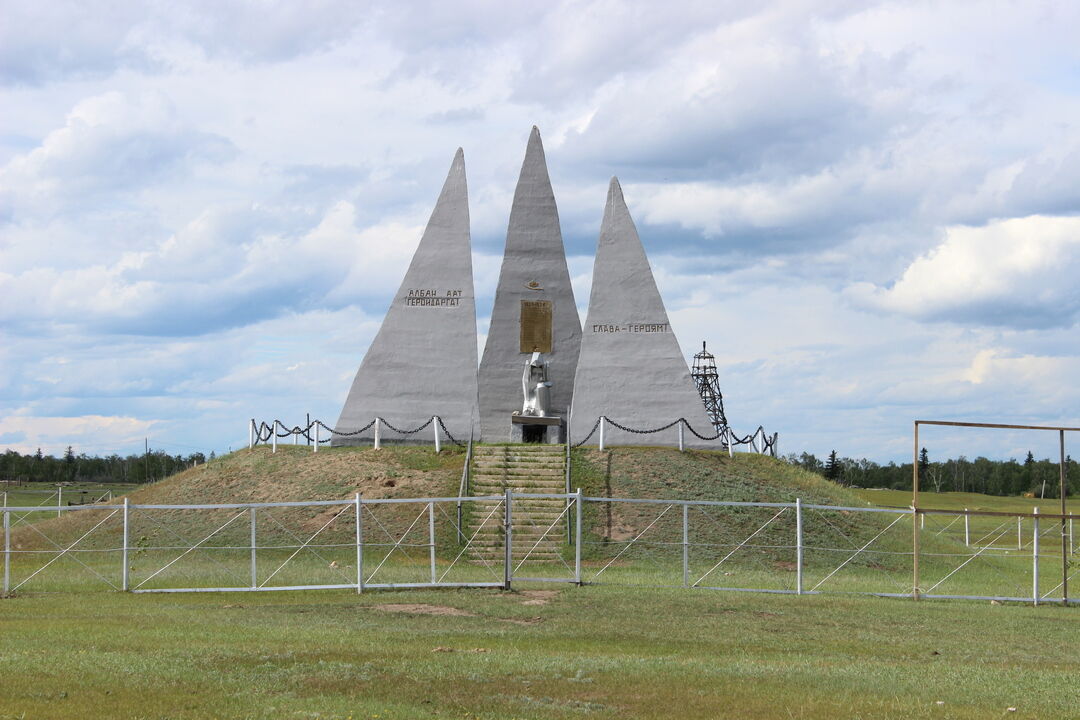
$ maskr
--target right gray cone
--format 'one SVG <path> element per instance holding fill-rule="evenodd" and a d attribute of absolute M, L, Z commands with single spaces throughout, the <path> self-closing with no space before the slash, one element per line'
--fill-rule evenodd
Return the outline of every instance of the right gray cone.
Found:
<path fill-rule="evenodd" d="M 715 434 L 672 329 L 650 265 L 625 201 L 617 178 L 611 178 L 594 265 L 587 319 L 583 331 L 575 381 L 570 436 L 571 442 L 582 442 L 601 416 L 630 428 L 645 431 L 684 418 L 694 430 L 708 438 Z M 605 445 L 678 445 L 678 426 L 651 435 L 631 433 L 606 425 Z M 720 441 L 704 442 L 686 429 L 685 444 L 689 447 L 721 448 Z M 587 444 L 597 444 L 599 435 L 595 432 Z"/>

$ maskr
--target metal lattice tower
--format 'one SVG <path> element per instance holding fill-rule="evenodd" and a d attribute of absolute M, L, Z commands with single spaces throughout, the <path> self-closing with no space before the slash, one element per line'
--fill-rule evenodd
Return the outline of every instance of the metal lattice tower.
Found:
<path fill-rule="evenodd" d="M 694 355 L 694 361 L 691 374 L 705 406 L 706 412 L 712 422 L 715 431 L 719 432 L 723 428 L 727 426 L 727 422 L 724 411 L 722 394 L 719 387 L 718 376 L 714 355 L 707 351 L 705 342 L 703 341 L 702 351 Z"/>

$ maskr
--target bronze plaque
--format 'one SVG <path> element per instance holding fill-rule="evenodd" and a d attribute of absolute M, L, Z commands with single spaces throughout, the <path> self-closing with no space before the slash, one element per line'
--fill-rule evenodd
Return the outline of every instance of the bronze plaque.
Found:
<path fill-rule="evenodd" d="M 531 353 L 535 352 L 548 353 L 552 352 L 552 302 L 548 300 L 522 300 L 520 312 L 520 353 Z"/>

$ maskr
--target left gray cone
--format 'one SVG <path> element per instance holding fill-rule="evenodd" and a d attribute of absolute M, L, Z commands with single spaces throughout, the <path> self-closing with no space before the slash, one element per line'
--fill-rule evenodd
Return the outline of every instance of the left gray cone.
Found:
<path fill-rule="evenodd" d="M 336 424 L 339 432 L 354 432 L 380 416 L 383 420 L 381 439 L 392 442 L 434 442 L 434 429 L 430 426 L 415 434 L 399 433 L 386 425 L 408 431 L 439 415 L 451 435 L 459 441 L 467 441 L 477 422 L 477 337 L 467 189 L 463 153 L 459 148 L 410 266 L 378 332 L 363 359 Z M 332 445 L 352 445 L 370 442 L 375 434 L 373 427 L 357 435 L 334 435 Z"/>

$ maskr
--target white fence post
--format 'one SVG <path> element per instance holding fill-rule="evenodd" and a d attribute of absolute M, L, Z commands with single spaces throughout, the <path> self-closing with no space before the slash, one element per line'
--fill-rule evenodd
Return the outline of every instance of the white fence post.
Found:
<path fill-rule="evenodd" d="M 125 592 L 129 590 L 129 561 L 128 557 L 129 539 L 129 500 L 126 496 L 123 503 L 122 524 L 122 579 L 121 590 Z"/>
<path fill-rule="evenodd" d="M 253 448 L 254 444 L 255 422 L 253 418 L 249 422 L 248 428 L 249 442 L 249 451 Z"/>
<path fill-rule="evenodd" d="M 277 434 L 278 420 L 275 419 L 271 428 L 272 444 L 272 453 L 276 453 L 277 441 Z"/>
<path fill-rule="evenodd" d="M 725 428 L 725 433 L 729 458 L 733 458 L 733 434 L 729 426 Z"/>
<path fill-rule="evenodd" d="M 504 589 L 510 591 L 512 584 L 512 490 L 508 486 L 505 491 L 504 504 Z"/>
<path fill-rule="evenodd" d="M 252 589 L 257 587 L 257 567 L 256 550 L 257 546 L 256 537 L 256 507 L 249 508 L 250 524 L 250 581 Z"/>
<path fill-rule="evenodd" d="M 63 486 L 58 484 L 57 489 L 58 498 L 57 505 L 57 517 L 61 516 Z"/>
<path fill-rule="evenodd" d="M 1039 602 L 1039 526 L 1038 515 L 1039 511 L 1037 507 L 1033 509 L 1033 546 L 1032 550 L 1033 566 L 1033 604 L 1037 606 Z"/>
<path fill-rule="evenodd" d="M 6 492 L 5 494 L 3 516 L 4 546 L 4 564 L 3 587 L 3 595 L 7 596 L 9 592 L 10 582 L 10 556 L 11 552 L 10 541 L 10 521 L 9 512 L 7 508 Z"/>
<path fill-rule="evenodd" d="M 680 419 L 678 426 L 678 443 L 679 451 L 682 452 L 684 451 L 684 430 L 683 423 L 684 421 Z"/>
<path fill-rule="evenodd" d="M 434 502 L 428 502 L 429 548 L 429 557 L 431 584 L 437 584 L 436 558 L 435 525 Z"/>
<path fill-rule="evenodd" d="M 294 446 L 298 444 L 300 433 L 298 430 L 298 425 L 294 429 L 290 429 L 290 433 L 292 436 Z"/>
<path fill-rule="evenodd" d="M 314 433 L 313 452 L 317 453 L 320 440 L 319 433 L 319 429 L 320 425 L 318 421 L 315 421 L 314 426 Z"/>
<path fill-rule="evenodd" d="M 1071 555 L 1075 549 L 1074 540 L 1074 526 L 1073 528 L 1074 519 L 1070 518 L 1069 523 L 1069 551 Z"/>
<path fill-rule="evenodd" d="M 1023 545 L 1022 540 L 1022 518 L 1019 516 L 1017 516 L 1016 520 L 1017 529 L 1016 527 L 1017 537 L 1017 549 L 1021 550 Z"/>
<path fill-rule="evenodd" d="M 363 559 L 362 508 L 362 501 L 361 494 L 357 492 L 354 499 L 356 520 L 355 531 L 356 555 L 357 581 L 357 594 L 363 593 L 364 580 Z"/>
<path fill-rule="evenodd" d="M 682 506 L 682 553 L 683 587 L 689 587 L 689 532 L 688 511 L 689 505 L 684 502 Z"/>
<path fill-rule="evenodd" d="M 796 595 L 803 595 L 803 555 L 804 551 L 803 538 L 803 518 L 801 498 L 797 498 L 795 502 L 796 518 Z"/>
<path fill-rule="evenodd" d="M 376 450 L 380 449 L 381 445 L 381 420 L 377 417 L 374 422 L 374 449 Z"/>
<path fill-rule="evenodd" d="M 605 424 L 606 420 L 605 416 L 600 416 L 599 434 L 599 450 L 603 451 L 605 448 Z"/>
<path fill-rule="evenodd" d="M 432 423 L 434 434 L 435 448 L 435 452 L 438 453 L 441 451 L 441 445 L 439 427 L 438 420 L 438 416 L 432 416 Z"/>
<path fill-rule="evenodd" d="M 583 497 L 582 490 L 578 488 L 576 494 L 575 523 L 575 580 L 579 587 L 582 583 L 581 568 L 582 542 L 582 523 L 583 511 L 582 507 Z"/>
<path fill-rule="evenodd" d="M 970 547 L 970 515 L 965 514 L 964 519 L 964 528 L 965 546 Z M 968 508 L 964 508 L 965 512 L 966 513 L 968 512 Z"/>

